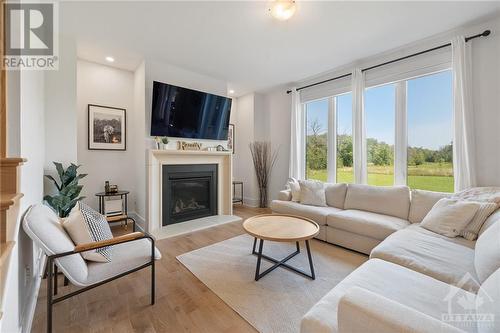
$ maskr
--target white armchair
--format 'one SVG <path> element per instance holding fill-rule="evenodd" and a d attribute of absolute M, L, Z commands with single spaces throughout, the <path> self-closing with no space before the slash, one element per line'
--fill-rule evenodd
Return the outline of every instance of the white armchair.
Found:
<path fill-rule="evenodd" d="M 154 240 L 150 235 L 140 232 L 135 232 L 103 241 L 75 246 L 61 225 L 57 216 L 50 208 L 41 204 L 30 206 L 23 219 L 23 228 L 28 235 L 44 252 L 47 257 L 47 333 L 52 331 L 52 306 L 56 303 L 131 273 L 150 266 L 151 270 L 151 306 L 155 301 L 155 261 L 160 259 L 161 255 L 154 245 Z M 112 261 L 108 263 L 88 262 L 79 253 L 112 245 Z M 82 288 L 78 290 L 56 298 L 54 296 L 57 292 L 57 268 L 62 271 L 67 279 L 73 284 Z"/>

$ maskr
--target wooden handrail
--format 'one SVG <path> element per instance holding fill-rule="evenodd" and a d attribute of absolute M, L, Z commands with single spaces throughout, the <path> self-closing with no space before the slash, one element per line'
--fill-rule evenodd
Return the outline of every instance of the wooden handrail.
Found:
<path fill-rule="evenodd" d="M 109 246 L 117 244 L 126 241 L 130 241 L 139 238 L 144 237 L 144 233 L 140 232 L 132 232 L 134 233 L 127 234 L 110 239 L 96 242 L 89 243 L 77 245 L 75 247 L 75 251 L 79 252 L 91 250 L 105 246 Z"/>

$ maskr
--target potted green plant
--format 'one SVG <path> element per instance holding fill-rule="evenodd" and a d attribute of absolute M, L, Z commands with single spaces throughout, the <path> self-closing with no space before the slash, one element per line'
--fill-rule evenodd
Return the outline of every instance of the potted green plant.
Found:
<path fill-rule="evenodd" d="M 59 182 L 50 175 L 44 175 L 52 181 L 57 189 L 57 194 L 53 195 L 47 195 L 43 198 L 49 206 L 62 218 L 68 216 L 70 211 L 76 204 L 80 200 L 84 198 L 83 196 L 79 196 L 83 186 L 78 184 L 80 179 L 84 178 L 88 174 L 78 174 L 77 170 L 80 166 L 72 163 L 66 170 L 60 162 L 53 162 L 56 168 L 59 178 Z"/>
<path fill-rule="evenodd" d="M 161 149 L 167 149 L 167 146 L 169 142 L 168 137 L 161 137 L 161 143 L 163 144 L 163 148 Z"/>

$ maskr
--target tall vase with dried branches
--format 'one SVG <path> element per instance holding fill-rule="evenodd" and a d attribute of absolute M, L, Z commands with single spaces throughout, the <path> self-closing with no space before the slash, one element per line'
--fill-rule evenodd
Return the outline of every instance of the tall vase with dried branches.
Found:
<path fill-rule="evenodd" d="M 270 142 L 264 142 L 256 141 L 249 144 L 255 170 L 258 185 L 259 189 L 259 207 L 263 208 L 267 207 L 268 203 L 268 187 L 271 171 L 276 161 L 278 154 L 279 149 L 273 151 Z"/>

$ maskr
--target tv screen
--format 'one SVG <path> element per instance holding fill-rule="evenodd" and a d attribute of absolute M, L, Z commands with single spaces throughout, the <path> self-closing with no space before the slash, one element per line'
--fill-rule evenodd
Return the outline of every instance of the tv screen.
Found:
<path fill-rule="evenodd" d="M 151 136 L 163 136 L 200 139 L 227 140 L 228 133 L 228 129 L 232 99 L 224 97 L 194 90 L 154 81 L 153 86 L 152 114 L 151 119 Z"/>

